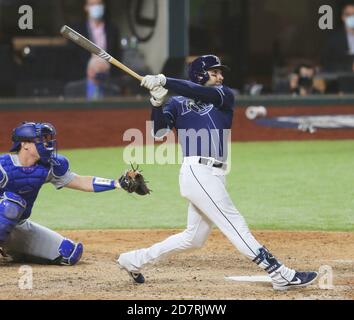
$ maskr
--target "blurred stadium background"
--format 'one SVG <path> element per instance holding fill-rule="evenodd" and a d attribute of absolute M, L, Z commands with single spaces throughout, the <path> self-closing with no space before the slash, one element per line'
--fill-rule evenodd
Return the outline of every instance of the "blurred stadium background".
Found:
<path fill-rule="evenodd" d="M 138 72 L 144 74 L 148 72 L 158 73 L 163 72 L 171 76 L 184 76 L 188 62 L 195 56 L 211 52 L 220 56 L 233 69 L 227 79 L 228 84 L 235 89 L 236 93 L 252 95 L 278 93 L 284 92 L 284 82 L 291 71 L 302 62 L 316 67 L 316 86 L 322 93 L 353 93 L 352 68 L 353 58 L 348 56 L 347 69 L 343 65 L 340 71 L 350 78 L 338 82 L 338 73 L 327 74 L 325 67 L 325 47 L 330 31 L 320 29 L 318 25 L 320 5 L 329 5 L 333 8 L 334 26 L 337 30 L 342 27 L 341 17 L 341 8 L 349 1 L 337 0 L 297 0 L 265 0 L 261 2 L 256 0 L 106 0 L 105 20 L 113 24 L 119 31 L 115 40 L 120 43 L 119 58 Z M 85 20 L 84 1 L 52 0 L 0 0 L 0 97 L 63 97 L 65 83 L 85 77 L 85 65 L 77 59 L 78 52 L 63 39 L 59 32 L 62 25 L 67 24 L 73 26 Z M 114 72 L 111 80 L 117 83 L 122 89 L 121 95 L 147 94 L 132 81 L 119 72 Z M 19 15 L 18 8 L 25 3 L 33 8 L 33 30 L 21 30 L 18 26 Z"/>

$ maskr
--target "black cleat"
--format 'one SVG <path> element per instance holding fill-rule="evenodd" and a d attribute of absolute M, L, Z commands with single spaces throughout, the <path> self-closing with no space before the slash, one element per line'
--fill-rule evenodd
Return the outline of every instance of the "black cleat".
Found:
<path fill-rule="evenodd" d="M 128 270 L 128 273 L 133 280 L 137 283 L 139 284 L 143 284 L 145 281 L 145 279 L 142 273 L 129 272 Z"/>

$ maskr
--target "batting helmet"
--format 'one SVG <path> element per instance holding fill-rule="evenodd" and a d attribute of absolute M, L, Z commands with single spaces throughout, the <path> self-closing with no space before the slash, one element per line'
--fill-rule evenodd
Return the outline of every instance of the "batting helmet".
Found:
<path fill-rule="evenodd" d="M 189 66 L 189 77 L 192 82 L 203 85 L 208 81 L 209 77 L 208 70 L 213 69 L 229 70 L 229 68 L 225 65 L 223 65 L 218 57 L 214 55 L 204 55 L 195 59 Z"/>
<path fill-rule="evenodd" d="M 43 163 L 47 163 L 53 158 L 56 151 L 56 141 L 55 139 L 56 131 L 53 125 L 49 123 L 22 122 L 22 124 L 13 129 L 12 138 L 13 144 L 9 152 L 19 151 L 21 147 L 21 142 L 31 142 L 35 143 L 37 151 L 40 157 L 40 159 Z"/>

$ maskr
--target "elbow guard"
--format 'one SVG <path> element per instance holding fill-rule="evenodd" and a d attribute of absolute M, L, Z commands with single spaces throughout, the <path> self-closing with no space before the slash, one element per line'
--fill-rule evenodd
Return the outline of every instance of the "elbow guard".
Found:
<path fill-rule="evenodd" d="M 61 177 L 65 175 L 69 169 L 69 162 L 67 158 L 61 155 L 57 155 L 56 159 L 55 157 L 55 162 L 53 165 L 53 174 L 57 177 Z"/>

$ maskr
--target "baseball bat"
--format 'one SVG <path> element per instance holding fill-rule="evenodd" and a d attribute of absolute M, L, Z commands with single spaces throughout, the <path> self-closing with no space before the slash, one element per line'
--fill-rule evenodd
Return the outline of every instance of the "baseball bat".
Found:
<path fill-rule="evenodd" d="M 68 39 L 92 53 L 107 61 L 128 74 L 140 81 L 144 78 L 135 72 L 113 57 L 104 50 L 83 36 L 79 33 L 68 26 L 64 25 L 60 31 L 63 36 Z"/>

